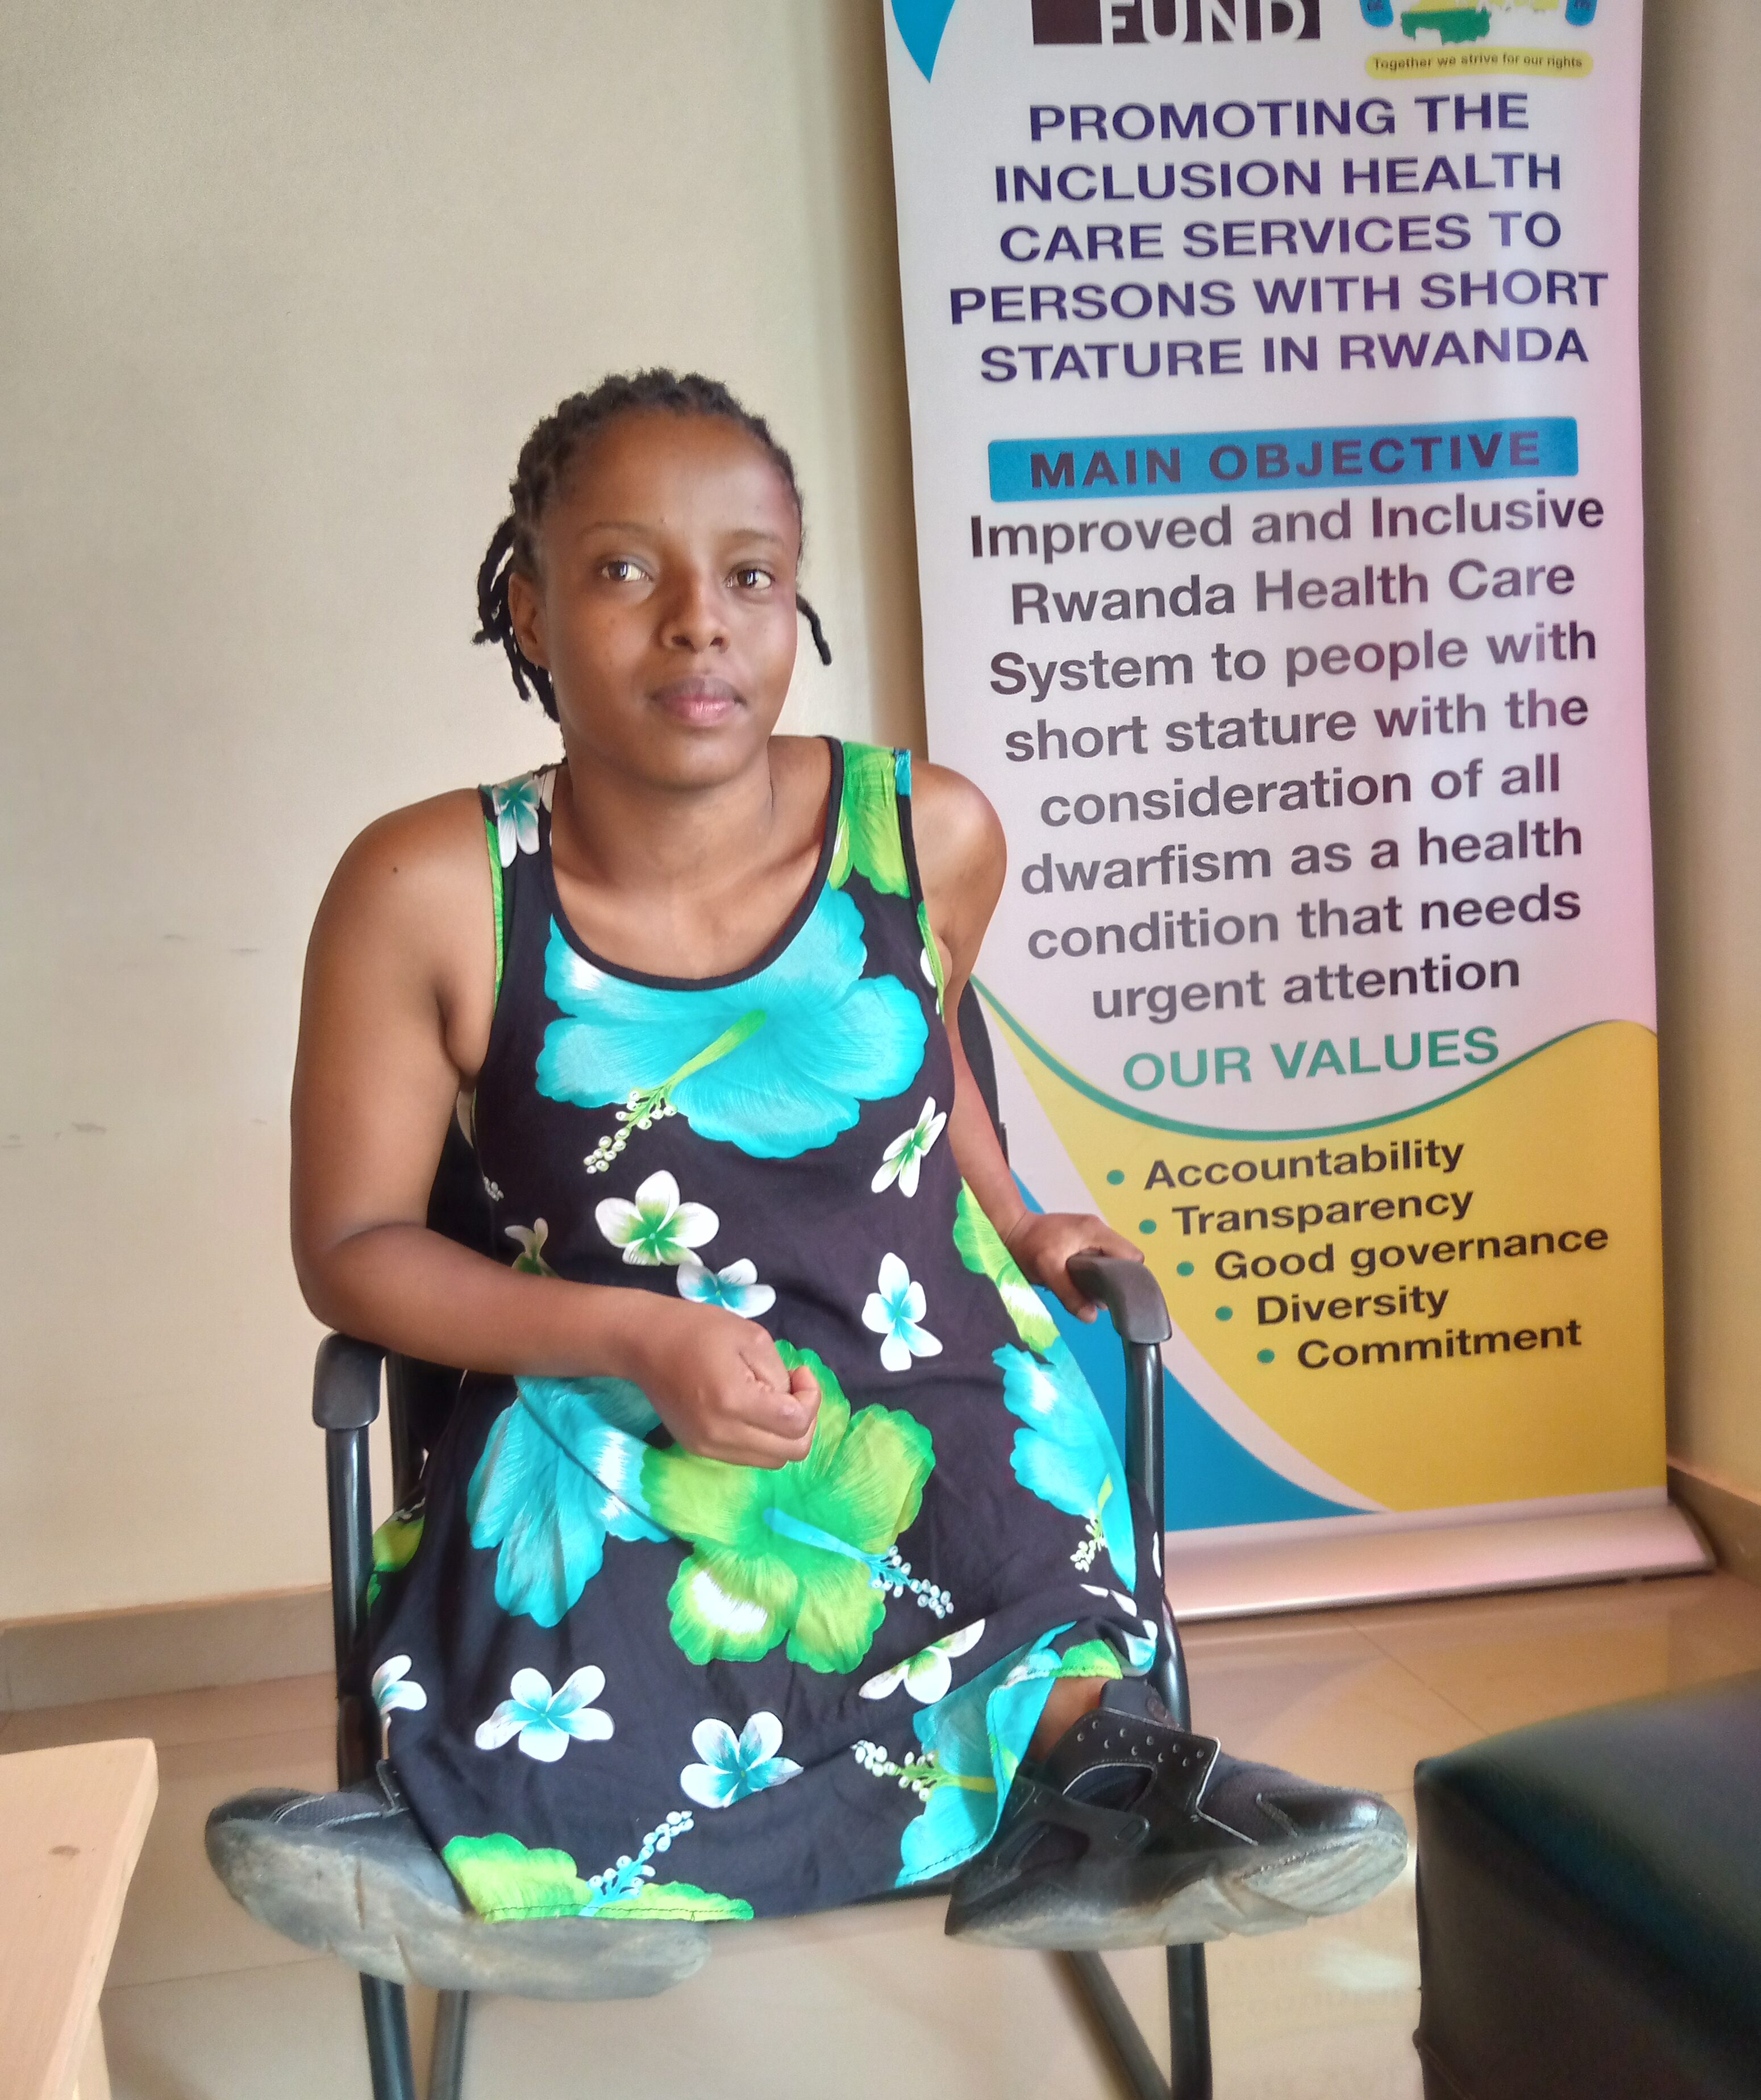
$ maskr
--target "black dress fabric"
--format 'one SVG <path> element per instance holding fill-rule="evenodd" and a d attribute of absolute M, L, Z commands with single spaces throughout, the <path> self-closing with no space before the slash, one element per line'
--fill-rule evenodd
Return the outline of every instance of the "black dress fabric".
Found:
<path fill-rule="evenodd" d="M 725 1464 L 677 1448 L 638 1388 L 617 1379 L 470 1377 L 425 1472 L 422 1502 L 383 1526 L 377 1543 L 373 1683 L 399 1783 L 470 1902 L 486 1917 L 739 1918 L 828 1908 L 936 1876 L 983 1846 L 1055 1678 L 1143 1673 L 1159 1626 L 1159 1557 L 1095 1401 L 1039 1294 L 1027 1286 L 960 1175 L 945 1129 L 954 1087 L 938 968 L 911 845 L 909 754 L 834 743 L 825 836 L 812 885 L 768 951 L 727 978 L 682 981 L 611 965 L 585 947 L 560 907 L 549 857 L 549 770 L 483 791 L 497 920 L 497 1005 L 472 1123 L 499 1255 L 517 1268 L 726 1308 L 766 1327 L 787 1362 L 810 1367 L 823 1396 L 809 1458 L 774 1471 Z"/>

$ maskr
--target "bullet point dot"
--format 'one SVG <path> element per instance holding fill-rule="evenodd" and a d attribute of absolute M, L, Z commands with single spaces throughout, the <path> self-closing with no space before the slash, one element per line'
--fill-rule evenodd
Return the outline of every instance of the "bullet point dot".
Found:
<path fill-rule="evenodd" d="M 1141 1220 L 1138 1229 L 1141 1233 L 1146 1235 L 1154 1234 L 1157 1229 L 1157 1221 L 1152 1219 Z"/>
<path fill-rule="evenodd" d="M 1194 1266 L 1190 1261 L 1183 1261 L 1177 1265 L 1177 1274 L 1182 1277 L 1190 1277 L 1194 1272 Z"/>
<path fill-rule="evenodd" d="M 1114 1169 L 1108 1171 L 1106 1178 L 1109 1185 L 1115 1186 L 1122 1185 L 1125 1178 L 1123 1170 Z"/>
<path fill-rule="evenodd" d="M 1216 1317 L 1218 1321 L 1226 1322 L 1233 1319 L 1233 1308 L 1226 1305 L 1216 1308 Z"/>
<path fill-rule="evenodd" d="M 1258 1361 L 1263 1364 L 1269 1364 L 1275 1360 L 1275 1352 L 1267 1348 L 1258 1352 Z"/>

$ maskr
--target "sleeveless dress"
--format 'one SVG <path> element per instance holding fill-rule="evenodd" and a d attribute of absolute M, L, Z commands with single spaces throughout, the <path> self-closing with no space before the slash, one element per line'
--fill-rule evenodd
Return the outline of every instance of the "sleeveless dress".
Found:
<path fill-rule="evenodd" d="M 627 1381 L 469 1376 L 425 1471 L 422 1502 L 379 1532 L 369 1660 L 395 1780 L 470 1904 L 485 1918 L 734 1919 L 829 1908 L 938 1876 L 984 1846 L 1056 1676 L 1142 1674 L 1161 1626 L 1159 1555 L 1097 1404 L 1040 1295 L 1026 1284 L 960 1175 L 945 1129 L 954 1086 L 936 958 L 911 844 L 909 753 L 834 743 L 826 832 L 811 887 L 763 957 L 729 977 L 681 981 L 602 961 L 573 933 L 558 901 L 549 854 L 550 770 L 482 792 L 497 908 L 497 1000 L 473 1127 L 498 1254 L 515 1268 L 726 1308 L 766 1327 L 786 1363 L 810 1365 L 823 1395 L 808 1458 L 771 1471 L 686 1454 Z"/>

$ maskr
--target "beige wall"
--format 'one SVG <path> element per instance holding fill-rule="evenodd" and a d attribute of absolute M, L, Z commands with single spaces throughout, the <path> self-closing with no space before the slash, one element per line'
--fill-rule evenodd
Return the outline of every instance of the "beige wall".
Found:
<path fill-rule="evenodd" d="M 798 724 L 907 741 L 921 722 L 916 617 L 880 9 L 860 0 L 527 0 L 503 11 L 448 0 L 254 5 L 18 0 L 7 10 L 0 107 L 0 362 L 7 425 L 0 496 L 0 726 L 5 782 L 0 1136 L 0 1619 L 318 1582 L 324 1571 L 320 1448 L 307 1410 L 315 1326 L 298 1301 L 285 1248 L 286 1098 L 303 941 L 325 877 L 346 840 L 376 812 L 450 785 L 506 775 L 550 748 L 545 726 L 516 703 L 499 658 L 469 649 L 474 576 L 523 433 L 538 413 L 608 367 L 666 360 L 716 371 L 770 415 L 796 453 L 810 507 L 809 581 L 837 652 L 829 673 L 807 651 L 792 710 Z"/>
<path fill-rule="evenodd" d="M 536 412 L 610 365 L 667 359 L 717 370 L 771 414 L 797 452 L 810 504 L 810 581 L 839 652 L 831 673 L 806 661 L 792 710 L 800 724 L 908 740 L 921 719 L 879 0 L 530 0 L 499 12 L 452 1 L 278 7 L 20 0 L 8 11 L 0 111 L 0 354 L 9 424 L 0 496 L 0 721 L 10 814 L 2 842 L 4 1099 L 0 1128 L 0 1618 L 272 1588 L 322 1577 L 322 1505 L 306 1394 L 313 1339 L 285 1254 L 285 1096 L 305 929 L 335 854 L 373 813 L 447 785 L 510 773 L 549 747 L 469 634 L 471 578 L 521 435 Z M 1761 143 L 1748 92 L 1761 75 L 1761 10 L 1750 0 L 1652 0 L 1647 120 L 1647 354 L 1652 627 L 1675 1449 L 1761 1489 L 1761 1415 L 1750 1398 L 1760 1332 L 1761 1112 L 1751 1052 L 1761 999 L 1761 849 L 1748 805 L 1761 770 L 1761 546 L 1752 368 Z"/>
<path fill-rule="evenodd" d="M 1647 37 L 1644 247 L 1650 687 L 1663 1086 L 1663 1123 L 1672 1454 L 1761 1493 L 1761 827 L 1756 813 L 1761 762 L 1761 419 L 1757 408 L 1755 342 L 1761 316 L 1761 132 L 1753 100 L 1761 75 L 1761 9 L 1751 0 L 1649 0 Z"/>

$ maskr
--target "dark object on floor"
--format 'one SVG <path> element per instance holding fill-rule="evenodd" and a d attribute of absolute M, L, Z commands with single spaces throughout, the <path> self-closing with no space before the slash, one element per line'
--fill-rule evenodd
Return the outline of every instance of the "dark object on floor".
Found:
<path fill-rule="evenodd" d="M 1428 2100 L 1761 2100 L 1761 1673 L 1524 1729 L 1419 1765 L 1416 1778 L 1420 1858 L 1419 1915 L 1423 1996 L 1418 2038 Z"/>
<path fill-rule="evenodd" d="M 1107 1687 L 1099 1707 L 1067 1731 L 1039 1767 L 1017 1773 L 995 1841 L 956 1874 L 947 1917 L 948 1934 L 1001 1947 L 1102 1949 L 1183 1943 L 1290 1929 L 1362 1904 L 1398 1875 L 1407 1859 L 1406 1829 L 1397 1812 L 1377 1796 L 1324 1785 L 1226 1754 L 1216 1740 L 1179 1727 L 1145 1681 L 1128 1680 Z"/>

